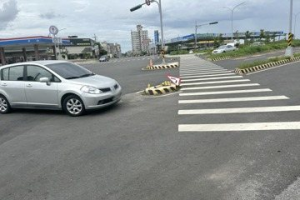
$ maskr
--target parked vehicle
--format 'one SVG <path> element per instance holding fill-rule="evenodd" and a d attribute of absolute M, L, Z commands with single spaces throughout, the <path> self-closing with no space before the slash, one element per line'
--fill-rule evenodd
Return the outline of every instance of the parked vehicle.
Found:
<path fill-rule="evenodd" d="M 44 61 L 26 62 L 8 65 L 0 66 L 0 113 L 6 113 L 10 112 L 12 108 L 30 108 L 53 109 L 63 110 L 68 114 L 72 116 L 79 116 L 85 113 L 86 110 L 102 108 L 119 102 L 121 98 L 121 87 L 118 82 L 113 79 L 95 74 L 81 66 L 65 61 L 53 61 Z"/>
<path fill-rule="evenodd" d="M 230 51 L 234 51 L 238 49 L 234 46 L 232 45 L 223 45 L 213 51 L 212 53 L 214 54 L 218 54 L 223 53 Z"/>
<path fill-rule="evenodd" d="M 109 61 L 110 57 L 109 59 L 109 56 L 105 55 L 103 56 L 101 56 L 99 60 L 101 62 L 105 62 Z"/>

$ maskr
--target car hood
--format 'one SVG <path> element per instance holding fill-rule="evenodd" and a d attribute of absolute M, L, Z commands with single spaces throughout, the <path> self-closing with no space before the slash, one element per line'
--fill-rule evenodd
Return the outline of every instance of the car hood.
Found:
<path fill-rule="evenodd" d="M 70 82 L 75 84 L 82 85 L 92 86 L 98 88 L 103 88 L 110 87 L 114 86 L 117 82 L 113 79 L 108 77 L 98 75 L 94 75 L 94 76 L 87 77 L 75 79 L 67 80 Z"/>

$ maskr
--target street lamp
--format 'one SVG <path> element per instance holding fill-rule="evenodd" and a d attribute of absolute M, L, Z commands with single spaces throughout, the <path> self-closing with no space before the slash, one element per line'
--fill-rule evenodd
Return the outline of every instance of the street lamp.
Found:
<path fill-rule="evenodd" d="M 234 8 L 224 7 L 226 8 L 230 10 L 231 10 L 231 27 L 232 37 L 231 38 L 233 42 L 233 34 L 234 36 L 233 31 L 233 13 L 236 8 L 246 3 L 247 2 L 243 2 L 239 4 L 233 7 Z"/>
<path fill-rule="evenodd" d="M 218 24 L 218 22 L 212 22 L 204 24 L 197 25 L 197 22 L 195 22 L 195 50 L 197 47 L 197 31 L 198 27 L 200 27 L 205 25 L 209 25 Z"/>
<path fill-rule="evenodd" d="M 138 5 L 130 9 L 131 13 L 132 12 L 139 9 L 144 5 L 146 4 L 149 5 L 154 2 L 158 4 L 159 11 L 160 17 L 161 34 L 161 42 L 162 50 L 164 50 L 164 45 L 165 47 L 164 41 L 163 26 L 162 11 L 161 0 L 145 0 L 145 3 L 141 4 Z"/>

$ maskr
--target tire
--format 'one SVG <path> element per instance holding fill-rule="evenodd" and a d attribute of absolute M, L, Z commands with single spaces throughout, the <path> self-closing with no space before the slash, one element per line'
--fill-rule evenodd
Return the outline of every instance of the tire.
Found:
<path fill-rule="evenodd" d="M 9 113 L 11 111 L 11 107 L 7 99 L 2 95 L 0 95 L 0 113 L 3 114 Z"/>
<path fill-rule="evenodd" d="M 63 110 L 69 115 L 73 117 L 75 117 L 83 115 L 85 112 L 85 107 L 83 102 L 78 96 L 74 95 L 70 95 L 65 98 L 63 102 Z"/>

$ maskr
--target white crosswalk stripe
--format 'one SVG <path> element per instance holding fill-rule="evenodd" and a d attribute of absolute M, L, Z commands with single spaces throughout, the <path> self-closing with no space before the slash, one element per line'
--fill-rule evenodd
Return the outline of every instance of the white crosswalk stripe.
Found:
<path fill-rule="evenodd" d="M 259 131 L 266 130 L 264 131 L 271 130 L 299 130 L 300 128 L 300 121 L 296 122 L 283 122 L 277 123 L 279 122 L 259 123 L 241 123 L 221 124 L 199 124 L 181 125 L 180 124 L 178 128 L 179 132 L 212 132 L 233 131 Z"/>
<path fill-rule="evenodd" d="M 208 75 L 199 75 L 185 76 L 181 76 L 182 79 L 196 78 L 211 77 L 225 76 L 232 75 L 237 75 L 234 73 L 224 73 L 222 74 L 216 74 L 210 75 L 212 74 Z"/>
<path fill-rule="evenodd" d="M 188 82 L 201 81 L 212 80 L 227 79 L 235 79 L 244 78 L 241 76 L 225 76 L 227 77 L 222 76 L 222 77 L 206 78 L 190 79 L 183 79 L 182 82 Z"/>
<path fill-rule="evenodd" d="M 258 89 L 242 90 L 238 90 L 226 91 L 222 91 L 206 92 L 197 92 L 185 93 L 181 93 L 178 95 L 183 96 L 193 96 L 206 95 L 210 95 L 227 94 L 234 94 L 249 93 L 253 93 L 266 92 L 270 92 L 273 90 L 266 88 L 262 89 Z"/>
<path fill-rule="evenodd" d="M 258 101 L 263 101 L 280 100 L 284 100 L 289 99 L 288 97 L 284 96 L 266 96 L 262 97 L 249 97 L 231 98 L 224 98 L 206 99 L 186 100 L 179 100 L 179 104 L 195 104 L 212 103 L 218 103 L 235 102 L 241 102 Z"/>
<path fill-rule="evenodd" d="M 244 82 L 248 82 L 251 80 L 247 79 L 243 79 L 239 80 L 231 80 L 227 81 L 229 80 L 223 81 L 210 81 L 204 82 L 206 81 L 202 82 L 190 83 L 185 83 L 181 84 L 181 86 L 185 86 L 198 85 L 203 85 L 212 84 L 216 84 L 231 83 L 237 83 Z"/>
<path fill-rule="evenodd" d="M 232 108 L 212 109 L 199 109 L 183 110 L 179 110 L 178 114 L 182 115 L 197 114 L 223 114 L 242 113 L 250 113 L 269 112 L 279 112 L 296 111 L 300 111 L 300 106 L 277 106 L 275 107 L 256 107 L 236 108 Z"/>
<path fill-rule="evenodd" d="M 253 83 L 248 79 L 237 75 L 231 71 L 214 64 L 192 56 L 184 56 L 181 60 L 180 76 L 182 80 L 182 88 L 179 94 L 179 98 L 178 105 L 179 105 L 178 114 L 186 123 L 178 123 L 178 132 L 215 132 L 238 131 L 264 131 L 287 130 L 300 130 L 300 122 L 296 119 L 292 122 L 285 121 L 284 117 L 280 118 L 282 113 L 285 113 L 285 116 L 300 111 L 300 105 L 287 105 L 286 101 L 290 98 L 283 95 L 271 95 L 275 92 L 268 88 L 263 88 L 257 83 Z M 218 121 L 227 119 L 223 115 L 230 116 L 230 123 L 201 123 L 203 117 L 211 117 Z M 275 121 L 270 118 L 263 118 L 265 121 L 255 117 L 257 115 L 269 114 L 270 113 L 279 113 Z M 251 120 L 244 120 L 248 118 L 236 117 L 241 115 L 246 116 L 251 115 Z M 268 102 L 273 102 L 271 107 Z M 191 123 L 195 121 L 198 123 Z M 186 124 L 187 121 L 191 122 Z M 277 121 L 281 119 L 283 121 Z"/>
<path fill-rule="evenodd" d="M 212 86 L 198 87 L 194 87 L 182 88 L 181 91 L 194 90 L 199 90 L 214 89 L 229 88 L 243 87 L 247 87 L 260 86 L 259 84 L 255 83 L 251 83 L 249 84 L 244 84 L 228 85 Z"/>

